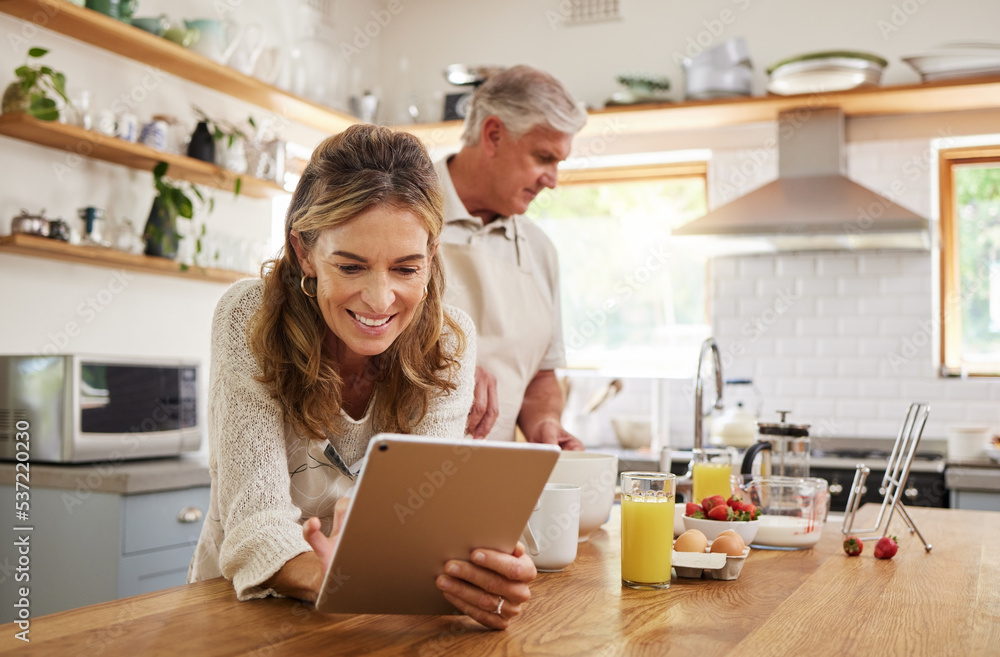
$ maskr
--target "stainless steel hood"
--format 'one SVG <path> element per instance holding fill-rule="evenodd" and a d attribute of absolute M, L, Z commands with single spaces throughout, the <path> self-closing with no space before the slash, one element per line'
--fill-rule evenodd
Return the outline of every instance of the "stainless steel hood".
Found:
<path fill-rule="evenodd" d="M 838 108 L 788 111 L 779 114 L 778 179 L 673 230 L 673 236 L 684 236 L 686 241 L 699 237 L 707 251 L 717 253 L 755 253 L 777 251 L 888 249 L 927 250 L 930 246 L 928 220 L 847 178 L 844 150 L 844 116 Z"/>

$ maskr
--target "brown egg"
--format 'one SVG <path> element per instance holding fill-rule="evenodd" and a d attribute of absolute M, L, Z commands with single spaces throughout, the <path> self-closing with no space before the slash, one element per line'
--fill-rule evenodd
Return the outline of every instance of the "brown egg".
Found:
<path fill-rule="evenodd" d="M 704 553 L 709 543 L 705 535 L 697 529 L 692 529 L 684 532 L 677 538 L 674 544 L 674 550 L 678 552 L 695 552 Z"/>
<path fill-rule="evenodd" d="M 730 556 L 742 556 L 743 550 L 739 537 L 726 536 L 720 535 L 712 542 L 711 553 L 724 553 Z"/>
<path fill-rule="evenodd" d="M 732 536 L 738 539 L 740 544 L 741 548 L 745 547 L 745 543 L 741 536 L 735 530 L 731 529 L 721 531 L 718 536 Z"/>

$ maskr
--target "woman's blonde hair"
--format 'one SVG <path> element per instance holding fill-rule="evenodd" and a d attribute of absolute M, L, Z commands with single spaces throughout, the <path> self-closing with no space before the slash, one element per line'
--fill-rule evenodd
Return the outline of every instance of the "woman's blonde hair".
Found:
<path fill-rule="evenodd" d="M 308 297 L 300 287 L 303 271 L 289 237 L 294 229 L 306 253 L 314 247 L 321 231 L 346 223 L 378 205 L 406 210 L 422 220 L 428 232 L 428 255 L 442 230 L 443 194 L 428 154 L 415 136 L 372 125 L 355 125 L 321 143 L 314 152 L 295 191 L 286 217 L 284 253 L 263 265 L 263 303 L 250 324 L 248 342 L 261 370 L 258 380 L 269 386 L 284 410 L 286 418 L 303 436 L 320 440 L 344 433 L 339 413 L 343 404 L 343 382 L 332 354 L 324 345 L 328 328 L 315 298 Z M 374 428 L 378 431 L 408 433 L 425 416 L 432 396 L 456 389 L 451 375 L 459 366 L 457 359 L 465 347 L 465 336 L 460 327 L 442 311 L 444 276 L 438 255 L 432 258 L 426 298 L 419 306 L 411 322 L 385 352 L 371 359 L 368 374 L 375 378 Z M 455 337 L 457 348 L 452 354 L 441 347 L 443 326 Z"/>

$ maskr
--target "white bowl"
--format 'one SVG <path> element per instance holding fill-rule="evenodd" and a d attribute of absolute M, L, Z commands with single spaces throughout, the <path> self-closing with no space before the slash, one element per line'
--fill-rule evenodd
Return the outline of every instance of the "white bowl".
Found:
<path fill-rule="evenodd" d="M 749 545 L 756 535 L 760 520 L 746 521 L 723 521 L 695 518 L 688 516 L 684 516 L 683 521 L 686 529 L 696 529 L 703 533 L 709 541 L 715 540 L 722 531 L 729 529 L 735 530 L 743 540 L 745 544 Z"/>
<path fill-rule="evenodd" d="M 651 446 L 651 421 L 647 418 L 616 417 L 611 417 L 611 421 L 617 441 L 624 449 L 637 449 Z"/>
<path fill-rule="evenodd" d="M 575 485 L 581 487 L 581 499 L 579 541 L 584 541 L 608 519 L 614 501 L 615 489 L 618 477 L 618 460 L 616 455 L 594 452 L 562 451 L 547 482 Z"/>

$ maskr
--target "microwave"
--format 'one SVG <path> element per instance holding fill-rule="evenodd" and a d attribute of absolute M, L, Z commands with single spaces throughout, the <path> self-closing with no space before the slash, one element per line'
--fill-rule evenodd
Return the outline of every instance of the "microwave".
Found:
<path fill-rule="evenodd" d="M 183 452 L 198 450 L 202 442 L 203 424 L 199 410 L 199 364 L 194 361 L 136 358 L 113 356 L 56 355 L 0 355 L 0 460 L 24 459 L 25 440 L 31 462 L 73 463 L 126 460 L 179 455 Z"/>

